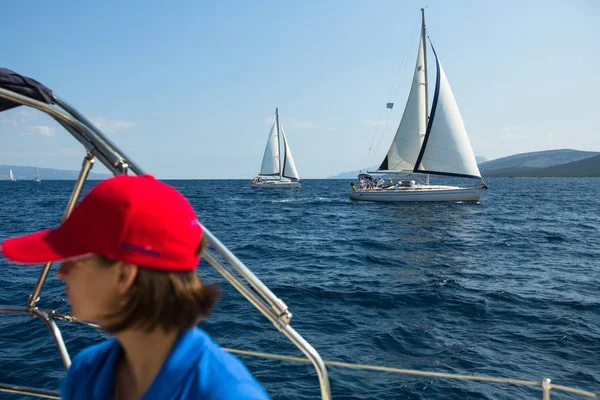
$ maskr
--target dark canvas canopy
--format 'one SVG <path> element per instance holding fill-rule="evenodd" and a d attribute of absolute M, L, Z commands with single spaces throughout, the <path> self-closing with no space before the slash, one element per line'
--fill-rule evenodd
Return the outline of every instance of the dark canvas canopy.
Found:
<path fill-rule="evenodd" d="M 0 68 L 0 88 L 8 90 L 48 104 L 54 104 L 52 95 L 52 91 L 40 83 L 30 78 L 18 74 L 8 69 Z M 4 98 L 0 98 L 0 112 L 19 106 L 20 104 Z"/>

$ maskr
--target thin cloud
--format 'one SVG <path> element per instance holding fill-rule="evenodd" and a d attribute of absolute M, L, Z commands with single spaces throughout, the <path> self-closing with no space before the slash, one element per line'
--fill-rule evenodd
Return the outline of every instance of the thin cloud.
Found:
<path fill-rule="evenodd" d="M 50 127 L 46 125 L 39 125 L 37 126 L 31 126 L 31 128 L 39 134 L 45 136 L 53 136 L 53 128 Z"/>
<path fill-rule="evenodd" d="M 129 121 L 120 120 L 104 118 L 100 117 L 92 118 L 94 125 L 102 131 L 109 133 L 113 133 L 132 128 L 136 127 L 137 125 L 136 123 Z"/>
<path fill-rule="evenodd" d="M 7 115 L 0 118 L 0 125 L 16 128 L 15 132 L 21 131 L 20 134 L 24 136 L 32 136 L 36 135 L 47 136 L 54 136 L 56 123 L 52 122 L 38 125 L 36 124 L 40 122 L 38 116 L 34 111 L 23 109 L 19 109 L 17 110 L 9 110 Z"/>
<path fill-rule="evenodd" d="M 0 118 L 0 125 L 15 127 L 18 125 L 18 120 L 12 118 L 4 117 L 2 118 Z"/>
<path fill-rule="evenodd" d="M 54 135 L 54 128 L 51 127 L 47 125 L 29 125 L 25 131 L 21 133 L 21 135 L 26 136 L 31 136 L 38 135 L 45 136 L 49 137 Z"/>
<path fill-rule="evenodd" d="M 11 112 L 12 110 L 8 112 L 9 116 L 3 116 L 0 120 L 0 124 L 2 125 L 14 127 L 26 125 L 33 119 L 34 113 L 27 111 Z"/>

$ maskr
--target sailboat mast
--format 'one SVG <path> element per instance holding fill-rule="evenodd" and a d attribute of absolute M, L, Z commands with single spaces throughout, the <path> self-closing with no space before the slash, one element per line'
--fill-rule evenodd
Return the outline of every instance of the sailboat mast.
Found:
<path fill-rule="evenodd" d="M 283 173 L 282 169 L 281 164 L 281 148 L 279 139 L 280 135 L 280 126 L 278 112 L 278 108 L 276 108 L 276 119 L 277 139 L 278 158 L 279 168 L 280 166 L 279 171 L 280 181 Z"/>
<path fill-rule="evenodd" d="M 423 43 L 423 47 L 424 67 L 423 65 L 424 73 L 425 97 L 425 110 L 427 117 L 426 122 L 426 126 L 429 122 L 428 107 L 428 72 L 427 67 L 426 34 L 426 27 L 425 23 L 424 8 L 421 9 L 422 15 L 422 24 L 421 37 L 422 35 L 421 42 Z M 429 174 L 426 174 L 426 185 L 429 185 Z"/>
<path fill-rule="evenodd" d="M 425 99 L 425 109 L 428 114 L 428 70 L 427 66 L 426 35 L 426 27 L 425 23 L 424 8 L 421 9 L 422 15 L 422 25 L 421 36 L 422 36 L 421 40 L 423 44 L 423 51 L 424 63 L 423 67 L 424 71 Z M 426 123 L 428 122 L 429 116 L 428 117 Z"/>

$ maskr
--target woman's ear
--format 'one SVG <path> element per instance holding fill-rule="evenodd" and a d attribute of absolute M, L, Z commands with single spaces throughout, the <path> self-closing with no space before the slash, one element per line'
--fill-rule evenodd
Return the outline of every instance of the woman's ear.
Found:
<path fill-rule="evenodd" d="M 118 270 L 118 280 L 119 290 L 120 294 L 125 294 L 133 284 L 137 276 L 138 268 L 136 265 L 122 262 L 118 262 L 117 268 Z"/>

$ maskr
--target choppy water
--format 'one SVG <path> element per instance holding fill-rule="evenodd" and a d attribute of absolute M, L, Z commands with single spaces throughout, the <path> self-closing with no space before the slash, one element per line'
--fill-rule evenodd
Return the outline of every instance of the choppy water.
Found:
<path fill-rule="evenodd" d="M 480 204 L 445 203 L 435 204 L 415 203 L 409 204 L 359 203 L 348 200 L 349 180 L 305 180 L 301 191 L 271 192 L 250 189 L 248 181 L 172 181 L 191 201 L 203 222 L 287 304 L 294 315 L 292 324 L 326 359 L 398 367 L 538 380 L 549 376 L 557 383 L 600 392 L 600 179 L 507 179 L 493 179 Z M 473 383 L 329 368 L 334 399 L 486 399 L 541 398 L 540 389 Z M 42 322 L 25 317 L 0 314 L 0 382 L 56 389 L 63 372 L 56 349 Z M 0 181 L 0 239 L 58 224 L 73 182 L 55 181 L 10 183 Z M 254 308 L 224 282 L 225 295 L 212 318 L 201 326 L 225 347 L 300 355 Z M 316 399 L 319 395 L 317 376 L 310 366 L 279 361 L 242 357 L 274 399 Z M 40 267 L 17 267 L 0 260 L 0 305 L 25 305 Z M 89 328 L 61 323 L 62 332 L 72 356 L 85 346 L 102 339 L 101 334 Z M 61 285 L 52 273 L 43 293 L 39 306 L 68 312 Z M 201 262 L 200 274 L 207 279 L 222 281 L 208 264 Z M 573 398 L 555 393 L 552 398 Z M 1 393 L 0 398 L 19 398 Z"/>

